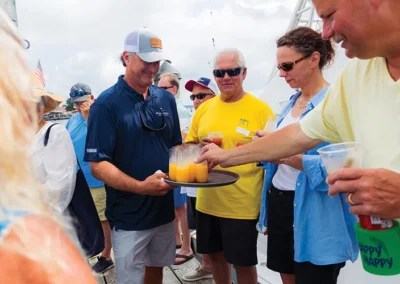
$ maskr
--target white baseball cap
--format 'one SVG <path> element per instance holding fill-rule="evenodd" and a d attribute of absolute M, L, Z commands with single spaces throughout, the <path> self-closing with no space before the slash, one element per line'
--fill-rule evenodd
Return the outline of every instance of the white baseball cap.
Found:
<path fill-rule="evenodd" d="M 126 36 L 124 44 L 124 50 L 128 52 L 133 52 L 137 54 L 143 61 L 148 62 L 155 62 L 163 60 L 171 62 L 165 58 L 162 51 L 162 40 L 155 34 L 147 28 L 140 28 L 134 30 Z"/>

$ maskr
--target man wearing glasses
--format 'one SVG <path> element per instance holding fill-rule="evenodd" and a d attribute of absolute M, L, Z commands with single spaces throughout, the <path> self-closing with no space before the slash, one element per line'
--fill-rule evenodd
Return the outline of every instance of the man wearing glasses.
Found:
<path fill-rule="evenodd" d="M 231 278 L 230 271 L 230 264 L 234 265 L 239 283 L 257 284 L 257 234 L 256 226 L 259 210 L 263 179 L 263 170 L 254 163 L 229 169 L 241 176 L 235 184 L 227 186 L 214 188 L 198 188 L 196 204 L 197 214 L 197 248 L 199 253 L 209 254 L 212 263 L 211 267 L 216 284 L 229 283 Z M 244 144 L 251 143 L 256 131 L 264 128 L 268 120 L 268 116 L 274 114 L 267 104 L 243 90 L 243 82 L 248 74 L 244 58 L 241 52 L 236 49 L 229 49 L 219 52 L 215 60 L 213 75 L 222 94 L 202 104 L 196 111 L 185 142 L 207 144 L 216 142 L 209 138 L 209 132 L 221 132 L 223 136 L 220 146 L 223 149 L 232 149 Z"/>
<path fill-rule="evenodd" d="M 211 98 L 215 97 L 215 96 L 217 92 L 217 88 L 215 84 L 211 79 L 203 77 L 202 77 L 197 80 L 198 81 L 192 80 L 188 81 L 185 85 L 186 90 L 193 93 L 190 95 L 190 99 L 193 101 L 194 109 L 196 110 L 203 103 Z"/>
<path fill-rule="evenodd" d="M 106 203 L 106 192 L 103 182 L 93 177 L 89 163 L 84 161 L 85 146 L 87 134 L 87 124 L 89 112 L 94 100 L 91 89 L 87 84 L 81 83 L 77 83 L 70 88 L 70 96 L 71 100 L 74 104 L 77 111 L 70 119 L 67 124 L 66 127 L 70 135 L 79 164 L 84 174 L 89 187 L 102 226 L 104 237 L 104 249 L 98 259 L 98 262 L 91 268 L 97 273 L 103 272 L 114 266 L 114 262 L 111 258 L 111 235 L 109 223 L 105 215 Z"/>
<path fill-rule="evenodd" d="M 169 92 L 174 96 L 176 100 L 178 113 L 182 135 L 184 140 L 187 134 L 190 124 L 190 122 L 192 115 L 189 110 L 185 108 L 180 99 L 177 98 L 179 87 L 180 86 L 178 77 L 173 73 L 166 73 L 161 75 L 160 80 L 158 83 L 158 87 L 159 87 Z"/>
<path fill-rule="evenodd" d="M 160 67 L 160 61 L 165 59 L 162 52 L 162 42 L 159 37 L 145 27 L 134 31 L 126 36 L 122 57 L 126 65 L 125 74 L 119 77 L 117 83 L 102 93 L 91 107 L 89 116 L 85 160 L 90 162 L 93 175 L 105 183 L 107 194 L 106 216 L 110 223 L 116 266 L 116 283 L 151 284 L 162 284 L 163 267 L 174 263 L 175 251 L 173 188 L 163 181 L 168 170 L 170 148 L 182 143 L 178 116 L 175 99 L 170 93 L 151 84 Z M 156 173 L 159 169 L 163 173 Z"/>

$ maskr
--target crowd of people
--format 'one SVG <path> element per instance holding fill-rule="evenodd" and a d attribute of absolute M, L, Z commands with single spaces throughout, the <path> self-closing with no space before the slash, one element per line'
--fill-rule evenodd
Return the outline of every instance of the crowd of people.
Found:
<path fill-rule="evenodd" d="M 275 115 L 269 105 L 245 90 L 243 84 L 248 74 L 245 56 L 236 48 L 220 50 L 215 57 L 212 74 L 203 74 L 198 80 L 189 80 L 184 86 L 190 95 L 195 111 L 193 118 L 178 99 L 181 83 L 174 73 L 163 74 L 156 87 L 154 81 L 164 57 L 162 39 L 147 28 L 135 29 L 126 36 L 121 60 L 125 70 L 114 85 L 101 93 L 96 99 L 89 86 L 83 83 L 73 84 L 69 93 L 77 111 L 65 127 L 44 121 L 43 114 L 52 110 L 62 102 L 62 98 L 45 90 L 26 65 L 22 42 L 10 20 L 0 10 L 0 130 L 2 134 L 0 169 L 2 197 L 0 201 L 0 272 L 9 283 L 66 283 L 73 279 L 78 283 L 96 283 L 93 272 L 100 273 L 116 266 L 116 283 L 162 284 L 164 266 L 181 265 L 198 253 L 203 256 L 200 265 L 182 278 L 189 282 L 211 278 L 218 284 L 231 284 L 233 268 L 239 284 L 257 284 L 257 238 L 260 233 L 268 235 L 267 267 L 279 273 L 284 284 L 334 284 L 347 261 L 356 262 L 359 252 L 355 229 L 358 214 L 400 219 L 400 168 L 397 125 L 400 88 L 400 21 L 396 14 L 400 6 L 399 1 L 329 0 L 313 0 L 316 10 L 323 22 L 322 35 L 308 27 L 299 27 L 284 34 L 277 41 L 276 59 L 280 75 L 295 92 L 276 120 L 276 132 L 263 130 Z M 195 163 L 207 162 L 210 168 L 222 167 L 241 176 L 237 182 L 228 186 L 211 188 L 175 188 L 167 183 L 170 149 L 181 144 L 200 144 L 203 149 Z M 78 171 L 83 172 L 105 241 L 97 261 L 90 269 L 74 225 L 76 216 L 69 211 L 78 183 Z M 357 141 L 365 147 L 365 168 L 348 168 L 327 174 L 318 151 L 322 146 L 343 141 Z M 348 57 L 359 57 L 350 61 L 337 81 L 330 85 L 322 71 L 333 62 L 335 54 L 332 40 L 343 45 Z M 209 136 L 210 132 L 223 132 L 222 145 Z M 196 253 L 191 245 L 191 233 L 196 229 Z"/>

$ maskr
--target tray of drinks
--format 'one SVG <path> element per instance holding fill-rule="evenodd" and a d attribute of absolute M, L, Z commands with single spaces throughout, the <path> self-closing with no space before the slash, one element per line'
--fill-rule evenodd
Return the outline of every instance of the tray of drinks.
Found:
<path fill-rule="evenodd" d="M 235 183 L 240 178 L 238 174 L 229 171 L 221 170 L 213 170 L 209 172 L 208 171 L 208 176 L 206 181 L 204 180 L 200 180 L 203 182 L 194 182 L 178 181 L 174 181 L 170 179 L 164 179 L 165 182 L 173 186 L 178 187 L 193 187 L 198 188 L 219 187 L 229 185 Z"/>

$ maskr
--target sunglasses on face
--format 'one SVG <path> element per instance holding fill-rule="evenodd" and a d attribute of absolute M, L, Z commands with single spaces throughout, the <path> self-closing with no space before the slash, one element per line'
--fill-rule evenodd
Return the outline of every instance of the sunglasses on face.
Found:
<path fill-rule="evenodd" d="M 196 98 L 200 100 L 201 100 L 205 98 L 205 97 L 209 95 L 213 95 L 213 93 L 197 93 L 199 94 L 194 94 L 190 95 L 190 98 L 193 102 Z"/>
<path fill-rule="evenodd" d="M 76 97 L 80 96 L 89 95 L 89 93 L 85 92 L 85 91 L 81 89 L 70 93 L 70 97 Z"/>
<path fill-rule="evenodd" d="M 297 60 L 296 61 L 283 63 L 277 66 L 278 69 L 287 72 L 291 71 L 297 63 L 301 62 L 303 60 L 309 56 L 304 56 L 299 59 Z"/>
<path fill-rule="evenodd" d="M 166 123 L 164 113 L 162 109 L 155 103 L 154 99 L 153 98 L 153 103 L 160 109 L 161 117 L 162 120 L 161 125 L 159 128 L 155 128 L 148 126 L 148 124 L 144 121 L 146 121 L 144 116 L 143 116 L 141 111 L 140 104 L 136 104 L 139 114 L 141 122 L 142 128 L 152 131 L 159 131 L 163 130 L 166 126 Z"/>
<path fill-rule="evenodd" d="M 213 73 L 215 77 L 220 78 L 224 78 L 226 73 L 230 77 L 238 76 L 243 70 L 242 66 L 237 68 L 225 69 L 217 69 L 213 70 Z"/>
<path fill-rule="evenodd" d="M 169 86 L 159 87 L 165 90 L 170 89 L 168 88 L 172 88 L 175 86 L 170 85 L 172 86 Z"/>

